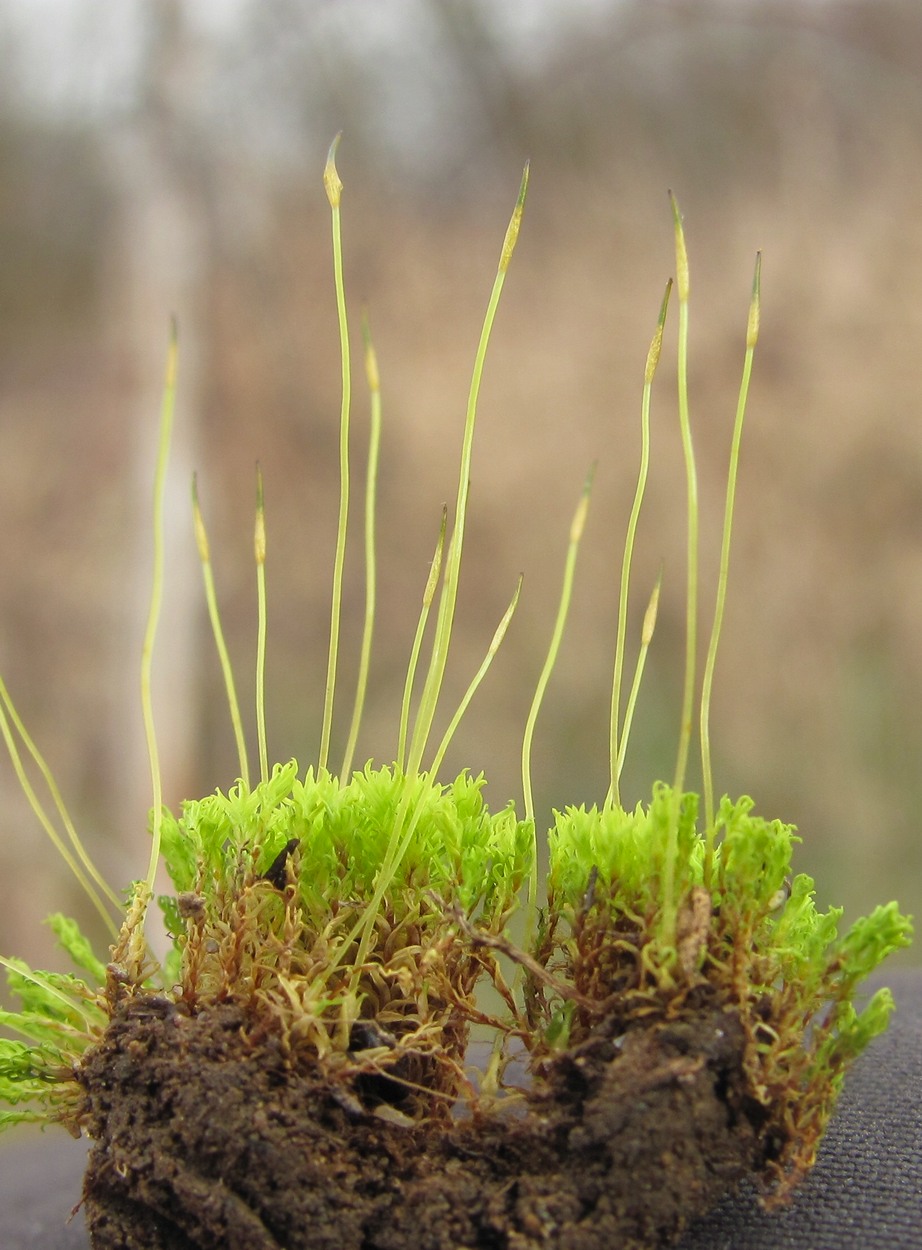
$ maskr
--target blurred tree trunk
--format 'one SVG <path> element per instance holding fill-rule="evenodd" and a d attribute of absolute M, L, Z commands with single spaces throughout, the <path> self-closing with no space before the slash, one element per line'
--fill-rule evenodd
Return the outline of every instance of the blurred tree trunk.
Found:
<path fill-rule="evenodd" d="M 204 402 L 207 286 L 212 256 L 210 173 L 196 126 L 192 92 L 201 93 L 204 48 L 188 34 L 182 0 L 162 0 L 147 7 L 144 58 L 135 109 L 106 136 L 117 205 L 111 269 L 113 325 L 118 357 L 130 382 L 125 417 L 131 424 L 134 470 L 131 476 L 133 531 L 122 544 L 126 565 L 124 642 L 111 648 L 112 689 L 119 690 L 110 737 L 109 786 L 124 843 L 124 880 L 141 875 L 145 863 L 137 829 L 150 807 L 151 784 L 140 706 L 140 652 L 151 597 L 153 485 L 158 428 L 170 318 L 176 315 L 180 333 L 179 395 L 165 491 L 165 588 L 153 664 L 154 708 L 165 802 L 172 804 L 185 796 L 185 783 L 195 766 L 197 718 L 195 644 L 201 593 L 191 526 L 190 482 Z"/>

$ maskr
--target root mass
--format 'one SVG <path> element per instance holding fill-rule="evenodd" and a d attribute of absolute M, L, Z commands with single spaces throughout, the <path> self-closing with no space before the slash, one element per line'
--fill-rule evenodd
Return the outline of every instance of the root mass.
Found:
<path fill-rule="evenodd" d="M 528 1096 L 451 1123 L 394 1124 L 364 1107 L 340 1077 L 325 1076 L 315 1061 L 299 1063 L 273 1036 L 259 1038 L 241 1007 L 223 1003 L 191 1016 L 167 999 L 140 996 L 121 1009 L 79 1073 L 86 1097 L 85 1125 L 94 1142 L 84 1188 L 84 1207 L 95 1250 L 515 1250 L 604 1250 L 665 1245 L 758 1164 L 761 1147 L 741 1069 L 742 1033 L 734 1015 L 706 1006 L 613 1039 L 603 1026 L 581 1046 L 552 1059 Z"/>

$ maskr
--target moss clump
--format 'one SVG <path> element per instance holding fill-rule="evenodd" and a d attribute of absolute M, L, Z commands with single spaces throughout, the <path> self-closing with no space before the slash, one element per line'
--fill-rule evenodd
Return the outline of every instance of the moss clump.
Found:
<path fill-rule="evenodd" d="M 756 265 L 728 483 L 718 593 L 704 679 L 697 689 L 697 490 L 686 387 L 688 271 L 682 222 L 674 202 L 679 328 L 679 417 L 686 463 L 689 537 L 686 668 L 675 777 L 631 811 L 622 802 L 619 781 L 640 682 L 655 626 L 658 583 L 644 615 L 633 683 L 622 711 L 631 563 L 649 461 L 649 408 L 671 284 L 651 344 L 644 378 L 641 467 L 624 550 L 612 700 L 609 791 L 602 805 L 558 812 L 547 835 L 548 869 L 542 889 L 530 772 L 531 738 L 565 623 L 589 498 L 588 482 L 576 508 L 552 640 L 523 734 L 523 811 L 486 809 L 482 778 L 438 779 L 446 747 L 505 634 L 519 588 L 438 749 L 428 749 L 452 632 L 466 517 L 477 401 L 486 347 L 522 219 L 527 170 L 501 253 L 472 377 L 451 538 L 444 514 L 400 708 L 395 763 L 351 770 L 370 656 L 376 571 L 373 516 L 380 402 L 374 350 L 365 338 L 374 448 L 365 498 L 368 604 L 350 737 L 339 777 L 329 770 L 347 517 L 350 372 L 339 232 L 341 185 L 332 150 L 324 179 L 333 214 L 334 266 L 343 351 L 342 491 L 321 744 L 316 765 L 268 764 L 262 684 L 266 634 L 266 534 L 260 481 L 255 539 L 259 619 L 256 714 L 260 779 L 251 785 L 240 715 L 220 626 L 203 518 L 194 495 L 194 524 L 240 759 L 240 780 L 173 813 L 163 810 L 148 678 L 162 579 L 162 487 L 176 383 L 175 340 L 168 365 L 156 493 L 154 587 L 141 676 L 154 786 L 150 868 L 122 906 L 86 858 L 49 773 L 0 682 L 0 725 L 21 782 L 47 830 L 55 828 L 26 774 L 24 752 L 41 770 L 75 853 L 65 852 L 113 933 L 108 962 L 97 959 L 73 922 L 55 916 L 52 926 L 84 977 L 37 972 L 3 958 L 22 1009 L 0 1016 L 24 1040 L 0 1042 L 0 1127 L 30 1119 L 56 1121 L 95 1140 L 85 1197 L 95 1246 L 187 1247 L 237 1244 L 381 1248 L 406 1243 L 409 1212 L 420 1245 L 655 1245 L 750 1171 L 779 1199 L 811 1165 L 847 1066 L 886 1025 L 893 998 L 881 989 L 859 1010 L 859 985 L 890 952 L 909 942 L 910 923 L 891 902 L 838 936 L 839 910 L 817 913 L 812 880 L 792 873 L 793 826 L 755 816 L 750 798 L 714 800 L 707 717 L 726 588 L 739 441 L 759 320 L 759 269 Z M 159 863 L 165 863 L 175 890 L 160 898 L 171 949 L 156 961 L 144 933 Z M 465 1060 L 472 1025 L 489 1029 L 495 1044 L 486 1074 L 475 1082 Z M 684 786 L 696 692 L 700 711 L 703 799 Z M 413 722 L 409 711 L 430 607 L 437 606 L 432 646 Z M 348 1237 L 335 1213 L 347 1190 L 352 1204 Z M 526 1086 L 505 1078 L 510 1058 L 526 1065 Z M 225 1190 L 229 1175 L 242 1178 L 232 1200 Z M 521 909 L 520 937 L 510 937 L 510 921 Z"/>
<path fill-rule="evenodd" d="M 463 774 L 446 786 L 421 775 L 409 779 L 394 768 L 365 768 L 343 784 L 325 772 L 300 776 L 293 760 L 251 791 L 240 781 L 231 792 L 184 804 L 180 819 L 164 815 L 162 852 L 178 893 L 160 899 L 175 946 L 165 966 L 180 999 L 192 1010 L 231 1000 L 267 1017 L 292 1050 L 307 1050 L 332 1066 L 356 1067 L 349 1057 L 358 1049 L 362 1073 L 414 1069 L 401 1101 L 426 1116 L 448 1111 L 462 1087 L 468 1020 L 477 1013 L 475 989 L 490 961 L 461 936 L 452 915 L 459 910 L 488 934 L 503 934 L 531 864 L 532 830 L 510 808 L 491 815 L 481 797 L 482 782 Z"/>
<path fill-rule="evenodd" d="M 743 1025 L 744 1063 L 751 1096 L 760 1108 L 760 1133 L 772 1144 L 765 1179 L 780 1197 L 810 1168 L 848 1065 L 886 1026 L 894 1003 L 889 989 L 879 989 L 859 1013 L 854 1004 L 856 987 L 888 954 L 908 943 L 912 927 L 893 902 L 878 908 L 840 937 L 836 931 L 843 909 L 816 910 L 813 879 L 790 870 L 794 844 L 799 841 L 792 826 L 755 815 L 751 798 L 720 801 L 713 828 L 698 832 L 698 796 L 658 785 L 649 804 L 627 812 L 617 807 L 569 809 L 558 815 L 549 840 L 548 903 L 539 944 L 540 965 L 552 976 L 532 976 L 547 1053 L 584 1043 L 603 1019 L 621 1033 L 657 1019 L 676 1019 L 706 991 L 710 1000 Z"/>

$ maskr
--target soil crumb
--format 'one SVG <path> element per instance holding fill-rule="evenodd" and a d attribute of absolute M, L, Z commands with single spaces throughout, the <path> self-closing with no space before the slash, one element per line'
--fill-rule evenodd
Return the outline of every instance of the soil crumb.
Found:
<path fill-rule="evenodd" d="M 140 995 L 123 1007 L 82 1067 L 87 1130 L 94 1141 L 84 1187 L 84 1209 L 95 1250 L 532 1250 L 621 1250 L 667 1245 L 759 1163 L 760 1148 L 741 1068 L 742 1032 L 734 1016 L 704 1003 L 675 1022 L 663 1021 L 616 1038 L 603 1026 L 583 1045 L 552 1059 L 527 1097 L 498 1110 L 475 1107 L 471 1116 L 454 1123 L 406 1124 L 388 1121 L 341 1078 L 324 1077 L 315 1060 L 299 1062 L 272 1036 L 258 1036 L 242 1007 L 223 1003 L 192 1016 L 166 998 Z"/>

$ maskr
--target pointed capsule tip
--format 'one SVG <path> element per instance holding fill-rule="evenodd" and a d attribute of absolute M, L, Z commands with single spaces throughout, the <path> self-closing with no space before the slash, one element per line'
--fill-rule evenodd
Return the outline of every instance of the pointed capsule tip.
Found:
<path fill-rule="evenodd" d="M 179 353 L 178 342 L 178 321 L 176 315 L 171 313 L 169 336 L 166 358 L 165 371 L 165 396 L 171 396 L 175 394 L 177 378 Z"/>
<path fill-rule="evenodd" d="M 660 592 L 662 581 L 662 566 L 661 566 L 646 608 L 642 625 L 641 641 L 643 646 L 648 647 L 652 641 L 655 630 Z"/>
<path fill-rule="evenodd" d="M 689 271 L 685 237 L 682 217 L 676 197 L 670 189 L 669 196 L 673 214 L 677 271 L 676 278 L 679 299 L 681 303 L 686 303 L 689 295 Z"/>
<path fill-rule="evenodd" d="M 200 560 L 204 565 L 210 562 L 209 544 L 198 496 L 197 481 L 197 472 L 192 473 L 192 492 L 193 524 Z"/>
<path fill-rule="evenodd" d="M 756 261 L 753 279 L 752 291 L 747 328 L 747 337 L 746 342 L 747 348 L 754 348 L 758 340 L 760 327 L 761 281 L 761 250 L 756 255 Z"/>
<path fill-rule="evenodd" d="M 267 547 L 263 481 L 261 467 L 257 461 L 256 471 L 257 485 L 257 492 L 256 513 L 254 531 L 254 550 L 257 566 L 265 565 Z"/>
<path fill-rule="evenodd" d="M 380 379 L 376 351 L 372 340 L 367 316 L 363 316 L 362 327 L 366 376 L 370 392 L 374 394 L 380 391 Z"/>
<path fill-rule="evenodd" d="M 661 304 L 656 328 L 652 337 L 646 360 L 644 378 L 645 385 L 652 384 L 660 357 L 670 294 L 673 286 L 673 279 L 669 278 L 667 282 Z"/>
<path fill-rule="evenodd" d="M 578 503 L 571 523 L 570 538 L 570 543 L 577 543 L 581 539 L 587 516 L 593 481 L 598 462 L 596 460 L 591 466 L 586 476 Z"/>
<path fill-rule="evenodd" d="M 526 161 L 515 207 L 507 228 L 498 268 L 499 272 L 503 274 L 507 270 L 517 241 L 523 215 L 529 175 L 530 162 Z"/>
<path fill-rule="evenodd" d="M 329 149 L 323 177 L 324 185 L 331 207 L 338 208 L 340 202 L 343 184 L 338 174 L 335 161 L 336 154 L 342 135 L 342 130 L 334 138 Z"/>

